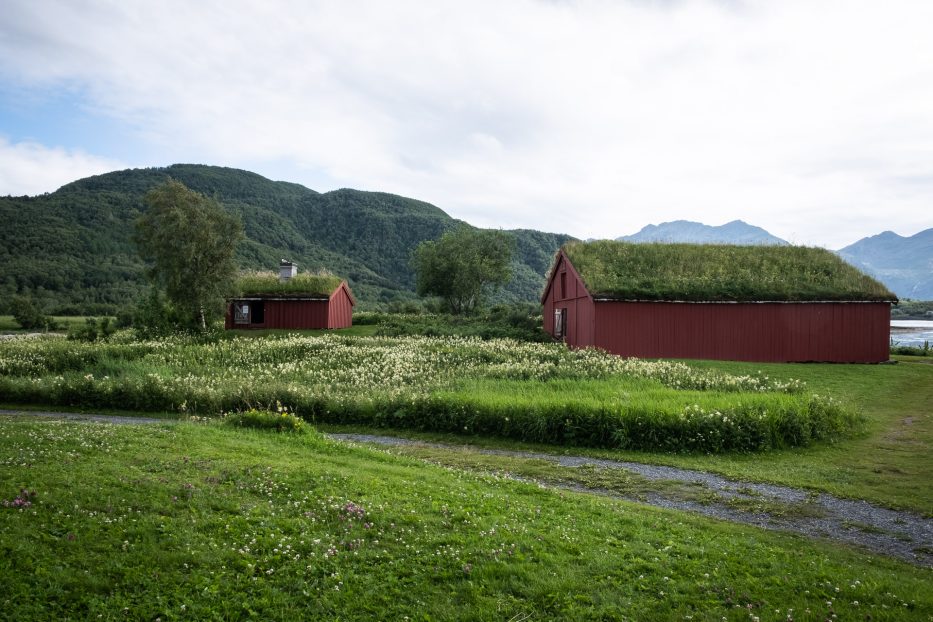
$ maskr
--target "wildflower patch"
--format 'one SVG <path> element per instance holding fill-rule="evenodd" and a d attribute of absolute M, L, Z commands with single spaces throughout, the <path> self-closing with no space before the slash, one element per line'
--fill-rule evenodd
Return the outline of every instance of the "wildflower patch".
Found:
<path fill-rule="evenodd" d="M 625 359 L 594 349 L 570 350 L 561 344 L 453 337 L 373 337 L 284 335 L 272 337 L 206 340 L 180 336 L 142 341 L 125 332 L 105 342 L 87 343 L 50 339 L 20 340 L 0 344 L 0 401 L 150 411 L 175 411 L 190 416 L 233 412 L 227 423 L 245 427 L 300 431 L 302 422 L 295 413 L 312 422 L 347 423 L 473 434 L 488 434 L 534 442 L 671 451 L 757 451 L 837 439 L 858 430 L 861 418 L 848 407 L 828 397 L 810 394 L 802 382 L 754 374 L 733 374 L 695 368 L 680 362 Z M 254 408 L 254 404 L 279 404 L 273 413 Z"/>

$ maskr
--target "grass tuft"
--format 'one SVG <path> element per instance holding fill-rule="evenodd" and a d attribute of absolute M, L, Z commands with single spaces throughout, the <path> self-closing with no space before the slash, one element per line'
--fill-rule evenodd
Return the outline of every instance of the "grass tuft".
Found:
<path fill-rule="evenodd" d="M 303 434 L 307 431 L 305 421 L 294 413 L 289 411 L 287 406 L 278 405 L 276 411 L 253 408 L 242 412 L 227 413 L 223 414 L 223 422 L 227 425 L 237 427 Z"/>

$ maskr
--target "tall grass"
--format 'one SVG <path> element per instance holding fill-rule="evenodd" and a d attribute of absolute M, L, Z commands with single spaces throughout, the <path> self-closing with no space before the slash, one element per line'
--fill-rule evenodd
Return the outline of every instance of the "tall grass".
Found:
<path fill-rule="evenodd" d="M 272 272 L 264 272 L 259 271 L 244 273 L 237 278 L 234 289 L 238 295 L 279 294 L 302 294 L 330 296 L 343 280 L 329 272 L 323 271 L 317 274 L 309 273 L 298 274 L 286 281 L 281 281 L 278 275 Z"/>
<path fill-rule="evenodd" d="M 574 267 L 581 276 L 591 294 L 622 299 L 708 301 L 896 301 L 896 296 L 878 281 L 868 276 L 826 249 L 794 246 L 756 246 L 677 244 L 637 244 L 603 240 L 586 243 L 575 242 L 565 245 L 564 249 Z"/>
<path fill-rule="evenodd" d="M 45 339 L 0 345 L 0 401 L 138 410 L 212 414 L 278 402 L 316 422 L 353 423 L 500 436 L 538 442 L 624 448 L 705 451 L 754 451 L 833 439 L 857 430 L 859 419 L 850 409 L 828 398 L 811 395 L 796 381 L 776 381 L 763 375 L 734 375 L 695 369 L 681 363 L 624 359 L 593 350 L 567 350 L 563 345 L 457 338 L 345 337 L 326 335 L 204 342 L 182 337 L 159 340 L 92 343 Z"/>

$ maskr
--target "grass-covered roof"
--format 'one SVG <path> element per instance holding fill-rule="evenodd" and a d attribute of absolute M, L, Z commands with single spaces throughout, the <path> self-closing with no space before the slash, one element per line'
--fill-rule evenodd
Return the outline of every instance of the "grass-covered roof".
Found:
<path fill-rule="evenodd" d="M 266 295 L 322 297 L 328 297 L 341 285 L 342 279 L 330 273 L 323 273 L 319 274 L 305 273 L 299 274 L 286 281 L 281 281 L 278 274 L 273 272 L 252 272 L 240 275 L 236 282 L 236 293 L 241 296 L 254 295 Z"/>
<path fill-rule="evenodd" d="M 896 296 L 878 281 L 868 276 L 826 249 L 795 246 L 755 246 L 680 244 L 640 244 L 611 241 L 570 242 L 562 248 L 592 295 L 598 298 L 637 300 L 732 301 L 896 301 Z"/>

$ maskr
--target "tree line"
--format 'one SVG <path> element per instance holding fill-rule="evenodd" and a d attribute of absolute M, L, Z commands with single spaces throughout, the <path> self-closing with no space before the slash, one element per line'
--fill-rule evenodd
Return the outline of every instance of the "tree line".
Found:
<path fill-rule="evenodd" d="M 139 305 L 130 321 L 149 329 L 175 328 L 205 331 L 212 322 L 224 314 L 227 299 L 233 294 L 237 268 L 235 257 L 238 246 L 244 238 L 243 224 L 237 216 L 224 210 L 217 200 L 192 190 L 177 180 L 170 180 L 147 192 L 144 199 L 145 211 L 136 219 L 134 239 L 152 288 L 148 298 Z M 437 238 L 420 243 L 412 253 L 411 264 L 416 274 L 417 293 L 422 296 L 437 296 L 446 311 L 455 314 L 470 314 L 482 309 L 490 294 L 510 280 L 515 237 L 502 231 L 484 231 L 461 225 Z M 50 328 L 50 321 L 27 299 L 19 298 L 14 306 L 16 318 L 24 328 Z"/>

